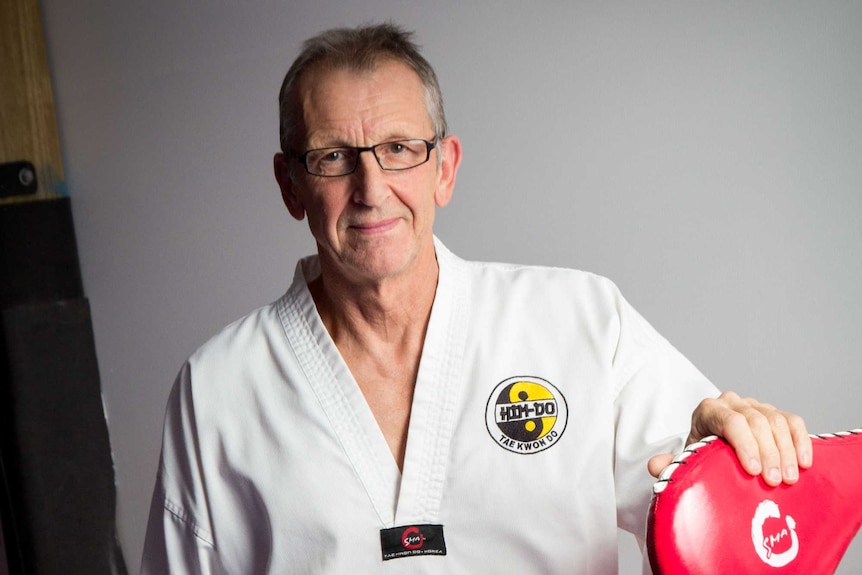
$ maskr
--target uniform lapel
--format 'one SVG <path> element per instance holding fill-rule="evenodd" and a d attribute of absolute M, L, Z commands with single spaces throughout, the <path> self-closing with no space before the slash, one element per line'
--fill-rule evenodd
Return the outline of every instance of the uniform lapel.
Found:
<path fill-rule="evenodd" d="M 437 522 L 438 518 L 449 459 L 449 452 L 458 405 L 462 402 L 463 360 L 468 321 L 467 276 L 463 263 L 452 254 L 435 237 L 435 244 L 440 271 L 437 289 L 426 335 L 417 378 L 409 426 L 403 474 L 396 515 L 396 525 L 402 525 L 420 522 Z"/>
<path fill-rule="evenodd" d="M 461 396 L 462 368 L 468 318 L 467 277 L 463 263 L 434 238 L 440 270 L 438 284 L 420 361 L 409 426 L 403 477 L 400 472 L 378 425 L 361 391 L 321 320 L 306 283 L 320 273 L 317 258 L 307 258 L 298 263 L 293 284 L 278 309 L 289 342 L 306 377 L 307 383 L 317 397 L 334 433 L 353 467 L 384 527 L 437 520 L 443 493 L 453 428 Z"/>

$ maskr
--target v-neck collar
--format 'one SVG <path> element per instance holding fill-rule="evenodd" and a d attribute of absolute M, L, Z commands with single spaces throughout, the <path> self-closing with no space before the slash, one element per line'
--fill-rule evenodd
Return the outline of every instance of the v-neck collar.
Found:
<path fill-rule="evenodd" d="M 438 520 L 457 406 L 461 395 L 463 353 L 467 330 L 468 280 L 464 262 L 453 255 L 436 237 L 435 246 L 439 268 L 438 282 L 420 361 L 414 393 L 402 475 L 364 396 L 320 318 L 307 284 L 320 274 L 319 261 L 315 255 L 298 262 L 293 284 L 277 306 L 288 340 L 310 385 L 367 494 L 383 527 L 422 521 L 434 522 Z"/>

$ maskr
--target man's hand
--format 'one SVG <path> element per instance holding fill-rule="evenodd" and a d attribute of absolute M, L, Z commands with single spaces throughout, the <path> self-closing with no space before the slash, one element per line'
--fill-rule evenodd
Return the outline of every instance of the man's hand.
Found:
<path fill-rule="evenodd" d="M 778 410 L 773 406 L 748 398 L 741 398 L 733 392 L 725 392 L 715 399 L 703 400 L 692 415 L 691 431 L 686 443 L 690 444 L 710 435 L 724 437 L 734 449 L 742 467 L 751 475 L 761 475 L 768 485 L 776 486 L 782 483 L 793 484 L 798 480 L 800 468 L 805 469 L 812 465 L 813 455 L 812 444 L 804 422 L 800 416 Z M 650 473 L 656 477 L 673 459 L 673 454 L 661 454 L 650 459 L 648 466 Z"/>

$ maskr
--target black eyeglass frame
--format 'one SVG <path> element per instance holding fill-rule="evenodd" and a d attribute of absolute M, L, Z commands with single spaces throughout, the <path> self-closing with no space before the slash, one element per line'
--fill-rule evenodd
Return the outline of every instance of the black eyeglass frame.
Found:
<path fill-rule="evenodd" d="M 427 163 L 430 159 L 430 152 L 436 148 L 438 141 L 436 138 L 431 141 L 419 138 L 408 138 L 381 142 L 372 146 L 363 147 L 351 146 L 333 146 L 321 148 L 310 149 L 301 154 L 293 156 L 296 161 L 303 165 L 305 172 L 316 177 L 331 178 L 340 177 L 349 175 L 355 172 L 358 166 L 361 153 L 371 151 L 381 169 L 385 171 L 403 171 L 411 169 Z M 380 157 L 377 154 L 377 148 L 388 145 L 401 142 L 418 142 L 421 141 L 426 145 L 426 158 L 422 161 L 414 165 L 402 168 L 387 168 L 382 165 Z M 307 159 L 308 155 L 314 152 L 324 151 L 322 150 L 352 150 L 356 152 L 355 159 L 352 169 L 347 172 L 339 174 L 318 174 L 311 171 L 308 166 Z"/>

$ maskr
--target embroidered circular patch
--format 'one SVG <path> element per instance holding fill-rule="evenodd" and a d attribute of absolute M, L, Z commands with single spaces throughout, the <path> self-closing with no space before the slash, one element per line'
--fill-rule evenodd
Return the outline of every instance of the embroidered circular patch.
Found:
<path fill-rule="evenodd" d="M 566 401 L 561 392 L 549 382 L 541 378 L 529 376 L 519 376 L 510 378 L 498 384 L 489 398 L 486 408 L 486 426 L 491 437 L 503 448 L 516 453 L 527 454 L 540 452 L 554 445 L 561 437 L 566 427 L 568 414 Z"/>

